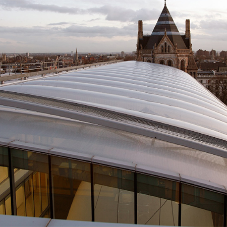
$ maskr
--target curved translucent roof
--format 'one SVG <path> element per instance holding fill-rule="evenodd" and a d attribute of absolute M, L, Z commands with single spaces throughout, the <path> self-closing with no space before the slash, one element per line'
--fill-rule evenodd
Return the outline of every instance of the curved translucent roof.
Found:
<path fill-rule="evenodd" d="M 0 87 L 0 126 L 5 129 L 0 131 L 0 142 L 14 146 L 43 151 L 47 153 L 58 154 L 70 157 L 78 157 L 84 160 L 92 160 L 117 166 L 123 166 L 130 169 L 138 169 L 139 171 L 155 173 L 177 179 L 184 179 L 188 182 L 196 182 L 196 184 L 204 184 L 222 191 L 226 191 L 227 185 L 226 176 L 227 166 L 227 107 L 188 74 L 175 68 L 156 64 L 131 61 L 119 63 L 80 71 L 75 71 L 4 86 Z"/>
<path fill-rule="evenodd" d="M 8 109 L 0 106 L 0 126 L 5 129 L 0 131 L 0 141 L 10 146 L 33 150 L 58 155 L 96 162 L 125 168 L 167 177 L 212 188 L 223 192 L 227 186 L 227 180 L 226 176 L 227 168 L 227 159 L 200 151 L 175 144 L 123 131 L 86 123 L 54 117 L 50 115 L 40 114 L 34 112 L 17 109 Z"/>
<path fill-rule="evenodd" d="M 77 72 L 76 71 L 59 75 L 3 87 L 2 90 L 51 98 L 89 105 L 132 115 L 176 126 L 226 140 L 227 136 L 227 107 L 188 74 L 175 68 L 156 64 L 152 64 L 140 62 L 125 62 Z"/>

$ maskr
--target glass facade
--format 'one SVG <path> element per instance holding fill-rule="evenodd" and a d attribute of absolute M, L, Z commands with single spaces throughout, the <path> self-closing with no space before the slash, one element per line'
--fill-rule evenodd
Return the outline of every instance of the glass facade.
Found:
<path fill-rule="evenodd" d="M 75 220 L 88 221 L 92 221 L 91 202 L 91 183 L 90 164 L 82 162 L 55 157 L 51 157 L 51 163 L 52 183 L 53 183 L 52 187 L 54 212 L 54 218 L 59 219 Z"/>
<path fill-rule="evenodd" d="M 116 223 L 125 223 L 151 225 L 182 226 L 226 226 L 227 204 L 227 196 L 222 194 L 202 188 L 153 176 L 112 167 L 75 160 L 41 154 L 29 151 L 0 147 L 0 214 L 7 215 L 15 213 L 20 216 L 39 217 L 47 217 L 59 219 Z"/>
<path fill-rule="evenodd" d="M 28 151 L 24 151 L 15 149 L 11 149 L 12 159 L 12 165 L 14 172 L 14 180 L 16 191 L 16 212 L 18 216 L 43 217 L 49 212 L 50 205 L 49 198 L 49 188 L 48 184 L 49 180 L 48 157 L 44 155 Z"/>
<path fill-rule="evenodd" d="M 123 223 L 134 223 L 134 175 L 132 172 L 104 166 L 98 165 L 93 165 L 94 179 L 94 205 L 95 221 L 100 222 Z"/>
<path fill-rule="evenodd" d="M 137 208 L 138 224 L 153 225 L 166 225 L 173 226 L 178 225 L 179 193 L 179 183 L 159 178 L 141 174 L 137 174 L 137 202 L 138 200 Z"/>
<path fill-rule="evenodd" d="M 214 192 L 188 185 L 182 184 L 182 225 L 185 226 L 224 226 L 224 195 L 219 194 Z"/>
<path fill-rule="evenodd" d="M 10 187 L 10 183 L 8 175 L 9 173 L 9 161 L 8 152 L 8 148 L 2 147 L 0 147 L 0 214 L 5 215 L 11 215 L 11 206 Z"/>

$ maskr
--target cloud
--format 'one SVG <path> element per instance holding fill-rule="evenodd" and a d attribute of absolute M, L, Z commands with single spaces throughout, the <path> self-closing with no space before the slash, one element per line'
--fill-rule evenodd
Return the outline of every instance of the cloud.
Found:
<path fill-rule="evenodd" d="M 6 9 L 18 8 L 22 10 L 30 10 L 45 11 L 61 13 L 76 14 L 81 13 L 79 14 L 84 13 L 84 11 L 80 9 L 76 8 L 64 7 L 55 5 L 41 4 L 32 3 L 26 0 L 0 0 L 0 6 L 4 7 Z"/>
<path fill-rule="evenodd" d="M 9 41 L 7 41 L 3 42 L 5 41 L 0 41 L 0 45 L 11 45 L 13 43 Z"/>
<path fill-rule="evenodd" d="M 194 23 L 191 22 L 191 29 L 199 29 L 200 27 L 198 24 Z"/>
<path fill-rule="evenodd" d="M 158 17 L 160 12 L 157 10 L 150 10 L 142 8 L 142 9 L 137 10 L 127 9 L 119 7 L 115 7 L 108 5 L 103 6 L 98 8 L 92 8 L 88 9 L 88 12 L 93 13 L 101 14 L 106 16 L 106 20 L 113 21 L 119 21 L 123 22 L 132 21 L 134 22 L 140 20 L 138 19 L 143 19 L 144 21 L 149 20 L 156 20 Z"/>
<path fill-rule="evenodd" d="M 56 23 L 51 23 L 47 25 L 49 26 L 53 26 L 64 25 L 68 25 L 73 23 L 65 22 L 58 22 Z"/>
<path fill-rule="evenodd" d="M 5 37 L 9 36 L 19 37 L 23 37 L 27 36 L 32 37 L 36 36 L 41 37 L 41 36 L 46 37 L 46 36 L 53 37 L 104 37 L 108 38 L 119 37 L 137 37 L 137 23 L 130 23 L 127 25 L 121 27 L 115 26 L 101 26 L 95 25 L 97 26 L 80 25 L 73 23 L 67 22 L 61 21 L 63 22 L 52 23 L 45 26 L 21 27 L 10 27 L 0 26 L 0 31 L 1 35 Z M 151 34 L 153 29 L 154 25 L 153 23 L 145 22 L 144 25 L 144 34 Z M 184 28 L 185 24 L 180 24 L 179 28 Z M 204 28 L 203 33 L 206 34 L 208 30 Z M 193 34 L 193 38 L 197 39 L 196 38 L 195 34 Z M 193 27 L 197 27 L 194 24 Z"/>
<path fill-rule="evenodd" d="M 101 18 L 94 18 L 88 21 L 89 22 L 93 22 L 101 20 Z"/>
<path fill-rule="evenodd" d="M 200 21 L 200 27 L 201 29 L 216 30 L 227 30 L 227 21 L 225 20 L 218 20 L 212 19 L 214 20 L 206 20 L 206 21 L 204 20 Z"/>
<path fill-rule="evenodd" d="M 210 33 L 212 34 L 199 34 L 193 35 L 193 39 L 196 40 L 203 40 L 205 43 L 205 41 L 207 42 L 211 42 L 211 41 L 215 42 L 220 41 L 226 42 L 226 38 L 225 38 L 227 34 L 223 35 L 224 34 L 216 34 Z"/>
<path fill-rule="evenodd" d="M 117 36 L 127 36 L 136 37 L 137 33 L 137 26 L 135 25 L 128 25 L 120 28 L 118 27 L 97 26 L 89 27 L 87 26 L 73 25 L 71 26 L 70 26 L 61 30 L 61 34 L 62 33 L 72 36 L 99 37 L 106 37 L 111 38 Z"/>
<path fill-rule="evenodd" d="M 77 37 L 104 37 L 111 38 L 117 36 L 125 36 L 136 37 L 137 33 L 137 25 L 135 24 L 131 24 L 123 27 L 117 27 L 111 26 L 113 27 L 101 26 L 93 26 L 93 27 L 78 25 L 72 25 L 65 27 L 58 26 L 50 27 L 42 27 L 38 26 L 30 27 L 6 27 L 0 26 L 0 33 L 5 36 L 9 35 L 24 36 L 63 36 L 68 37 L 66 36 Z"/>
<path fill-rule="evenodd" d="M 154 9 L 150 10 L 142 8 L 138 10 L 127 9 L 125 8 L 107 5 L 101 6 L 102 7 L 97 7 L 85 9 L 76 8 L 72 7 L 66 7 L 54 5 L 42 4 L 32 3 L 26 0 L 0 0 L 0 6 L 7 10 L 18 8 L 16 9 L 27 10 L 45 11 L 49 12 L 60 13 L 78 15 L 83 15 L 87 14 L 89 15 L 94 14 L 98 14 L 104 16 L 106 20 L 111 21 L 129 22 L 128 21 L 134 22 L 140 20 L 138 19 L 143 19 L 144 21 L 149 20 L 156 20 L 158 17 L 160 13 L 159 11 Z"/>

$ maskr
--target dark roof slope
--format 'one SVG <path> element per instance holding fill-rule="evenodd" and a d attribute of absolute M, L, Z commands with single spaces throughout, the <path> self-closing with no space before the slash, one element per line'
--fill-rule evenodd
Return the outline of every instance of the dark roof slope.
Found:
<path fill-rule="evenodd" d="M 179 32 L 177 27 L 174 22 L 172 17 L 166 5 L 165 5 L 156 25 L 145 47 L 145 49 L 153 49 L 155 44 L 158 45 L 165 33 L 166 30 L 167 35 L 171 41 L 174 45 L 177 44 L 178 49 L 187 49 L 187 48 L 183 39 Z"/>
<path fill-rule="evenodd" d="M 143 48 L 146 46 L 149 40 L 150 36 L 143 36 L 143 39 L 139 39 L 139 49 L 141 44 Z"/>

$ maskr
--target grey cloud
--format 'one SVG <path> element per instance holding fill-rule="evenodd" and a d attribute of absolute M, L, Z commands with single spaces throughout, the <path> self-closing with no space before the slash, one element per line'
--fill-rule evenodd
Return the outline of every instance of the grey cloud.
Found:
<path fill-rule="evenodd" d="M 191 23 L 191 29 L 199 29 L 200 27 L 200 26 L 194 23 Z"/>
<path fill-rule="evenodd" d="M 51 23 L 47 25 L 49 26 L 53 26 L 62 25 L 66 25 L 71 24 L 73 23 L 65 22 L 60 22 L 56 23 Z"/>
<path fill-rule="evenodd" d="M 226 42 L 226 38 L 225 38 L 227 35 L 227 34 L 216 34 L 210 33 L 212 34 L 195 35 L 193 35 L 193 39 L 198 40 L 203 40 L 211 42 L 212 41 L 216 42 L 218 41 L 222 41 Z"/>
<path fill-rule="evenodd" d="M 185 31 L 185 23 L 176 23 L 177 26 L 180 32 L 181 33 Z M 200 26 L 194 23 L 190 22 L 190 25 L 191 29 L 195 30 L 193 29 L 199 29 L 200 27 Z"/>
<path fill-rule="evenodd" d="M 186 19 L 187 18 L 191 16 L 192 15 L 186 12 L 172 11 L 171 12 L 171 16 L 174 18 L 182 18 L 180 19 L 185 18 Z"/>
<path fill-rule="evenodd" d="M 143 9 L 139 9 L 141 10 L 137 10 L 136 13 L 135 17 L 134 17 L 137 22 L 137 20 L 141 20 L 141 19 L 145 21 L 150 20 L 157 20 L 158 16 L 159 18 L 160 12 L 161 11 L 157 10 L 152 9 L 154 10 Z"/>
<path fill-rule="evenodd" d="M 14 8 L 18 8 L 22 10 L 28 10 L 45 11 L 59 13 L 74 14 L 72 15 L 81 14 L 97 14 L 104 15 L 106 19 L 106 20 L 113 21 L 119 21 L 123 22 L 130 21 L 136 21 L 140 19 L 146 20 L 150 20 L 157 19 L 157 16 L 158 18 L 160 12 L 156 10 L 141 9 L 137 10 L 127 9 L 119 7 L 115 7 L 107 5 L 101 7 L 85 9 L 82 9 L 70 7 L 61 7 L 56 5 L 40 4 L 32 3 L 26 0 L 0 0 L 0 5 L 4 8 L 9 10 Z"/>
<path fill-rule="evenodd" d="M 10 35 L 14 35 L 18 36 L 19 35 L 25 36 L 36 35 L 34 36 L 46 35 L 50 34 L 50 29 L 45 28 L 41 27 L 33 27 L 29 28 L 25 27 L 0 27 L 0 32 L 2 36 L 6 36 L 10 34 Z M 52 28 L 51 30 L 53 30 Z"/>
<path fill-rule="evenodd" d="M 124 9 L 119 7 L 103 6 L 104 7 L 96 8 L 92 8 L 88 10 L 92 13 L 97 13 L 99 14 L 106 15 L 106 20 L 115 21 L 127 21 L 131 20 L 128 18 L 132 18 L 133 16 L 134 11 L 129 9 Z"/>
<path fill-rule="evenodd" d="M 5 41 L 0 41 L 0 44 L 3 45 L 11 45 L 12 43 L 13 42 Z"/>
<path fill-rule="evenodd" d="M 200 28 L 203 29 L 219 30 L 227 30 L 227 21 L 225 20 L 204 20 L 200 21 Z"/>
<path fill-rule="evenodd" d="M 136 10 L 122 8 L 118 7 L 108 6 L 103 6 L 99 8 L 92 8 L 87 10 L 91 13 L 98 13 L 104 15 L 106 15 L 106 20 L 113 21 L 119 21 L 123 22 L 132 21 L 136 21 L 140 19 L 147 20 L 152 20 L 157 19 L 158 15 L 159 15 L 159 11 L 155 10 L 142 9 Z"/>
<path fill-rule="evenodd" d="M 32 27 L 28 28 L 24 27 L 0 27 L 0 33 L 4 36 L 10 35 L 21 36 L 63 36 L 68 37 L 66 36 L 83 37 L 106 37 L 110 38 L 116 36 L 127 36 L 136 37 L 137 33 L 137 28 L 136 24 L 131 25 L 125 26 L 121 28 L 115 27 L 99 26 L 95 26 L 91 27 L 78 25 L 71 25 L 65 28 L 60 27 L 56 26 L 52 27 Z"/>
<path fill-rule="evenodd" d="M 96 18 L 89 20 L 89 22 L 92 22 L 100 20 L 102 18 Z"/>
<path fill-rule="evenodd" d="M 110 38 L 116 36 L 132 36 L 132 37 L 137 35 L 137 29 L 136 25 L 131 25 L 125 26 L 121 28 L 116 27 L 96 26 L 90 27 L 86 26 L 82 26 L 74 25 L 61 30 L 62 33 L 68 34 L 72 36 L 98 37 L 99 36 L 106 37 Z M 134 29 L 131 28 L 133 27 Z"/>
<path fill-rule="evenodd" d="M 83 13 L 83 10 L 77 8 L 61 7 L 56 5 L 40 4 L 32 3 L 26 0 L 0 0 L 0 5 L 6 9 L 17 8 L 24 10 L 30 10 L 45 11 L 61 13 L 75 14 L 79 13 Z"/>
<path fill-rule="evenodd" d="M 26 45 L 26 42 L 18 41 L 16 42 L 21 45 Z"/>

